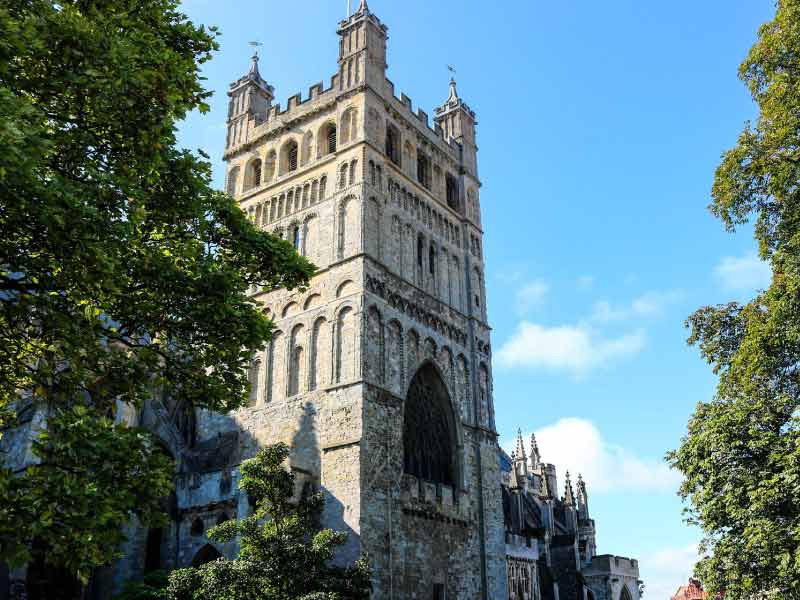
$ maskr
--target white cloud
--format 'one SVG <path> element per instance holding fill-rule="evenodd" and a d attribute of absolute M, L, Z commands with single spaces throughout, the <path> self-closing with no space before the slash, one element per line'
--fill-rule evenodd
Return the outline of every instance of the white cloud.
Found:
<path fill-rule="evenodd" d="M 675 290 L 649 291 L 633 299 L 629 305 L 615 306 L 604 300 L 596 302 L 590 319 L 594 321 L 605 322 L 625 320 L 633 318 L 639 318 L 656 317 L 662 315 L 668 307 L 679 301 L 683 296 L 682 292 Z"/>
<path fill-rule="evenodd" d="M 642 458 L 622 447 L 611 443 L 604 438 L 599 430 L 591 421 L 574 417 L 561 419 L 554 424 L 535 431 L 538 445 L 544 461 L 556 464 L 559 470 L 560 485 L 563 484 L 564 471 L 569 470 L 574 479 L 580 472 L 591 492 L 616 492 L 628 490 L 676 491 L 681 477 L 662 460 Z M 511 450 L 515 445 L 511 443 L 505 446 Z"/>
<path fill-rule="evenodd" d="M 497 353 L 498 364 L 508 368 L 523 367 L 570 371 L 575 374 L 579 375 L 617 359 L 636 354 L 644 348 L 645 338 L 643 331 L 637 331 L 611 338 L 604 338 L 588 327 L 582 324 L 547 327 L 526 321 L 522 321 L 515 332 L 500 348 Z"/>
<path fill-rule="evenodd" d="M 541 280 L 536 280 L 526 284 L 516 292 L 516 304 L 518 309 L 521 313 L 525 313 L 541 305 L 550 290 L 550 286 L 545 282 Z"/>
<path fill-rule="evenodd" d="M 697 543 L 681 547 L 666 547 L 649 556 L 645 555 L 639 559 L 640 573 L 646 585 L 645 597 L 657 600 L 666 600 L 674 594 L 679 586 L 687 584 L 688 578 L 692 575 L 694 566 L 699 559 Z"/>
<path fill-rule="evenodd" d="M 740 257 L 724 257 L 714 269 L 714 277 L 729 291 L 751 291 L 768 288 L 771 278 L 771 270 L 770 266 L 753 253 Z"/>

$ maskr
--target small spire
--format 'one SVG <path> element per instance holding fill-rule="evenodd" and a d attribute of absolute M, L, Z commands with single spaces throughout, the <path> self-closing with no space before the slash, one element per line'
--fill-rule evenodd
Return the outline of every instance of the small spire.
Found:
<path fill-rule="evenodd" d="M 448 103 L 454 102 L 458 102 L 459 99 L 456 86 L 456 82 L 454 78 L 455 77 L 451 77 L 450 82 L 450 89 L 449 96 L 447 102 Z"/>
<path fill-rule="evenodd" d="M 518 429 L 518 432 L 516 448 L 514 452 L 518 460 L 522 461 L 526 461 L 526 456 L 522 434 L 521 429 Z"/>
<path fill-rule="evenodd" d="M 540 494 L 543 498 L 548 499 L 552 497 L 552 492 L 551 492 L 547 476 L 547 474 L 543 472 L 541 479 L 541 485 Z"/>
<path fill-rule="evenodd" d="M 357 13 L 368 12 L 369 12 L 369 9 L 367 4 L 367 0 L 360 0 L 359 9 L 358 7 Z"/>
<path fill-rule="evenodd" d="M 251 65 L 248 74 L 249 75 L 256 78 L 260 78 L 260 75 L 258 67 L 258 62 L 259 58 L 256 50 L 251 58 Z"/>
<path fill-rule="evenodd" d="M 585 519 L 589 519 L 588 496 L 585 482 L 579 473 L 577 485 L 577 506 L 580 518 Z"/>
<path fill-rule="evenodd" d="M 569 472 L 567 470 L 565 480 L 565 491 L 564 502 L 566 505 L 573 506 L 575 505 L 575 499 Z"/>
<path fill-rule="evenodd" d="M 540 461 L 540 455 L 538 446 L 534 432 L 531 435 L 530 450 L 531 466 L 534 470 L 537 468 Z"/>

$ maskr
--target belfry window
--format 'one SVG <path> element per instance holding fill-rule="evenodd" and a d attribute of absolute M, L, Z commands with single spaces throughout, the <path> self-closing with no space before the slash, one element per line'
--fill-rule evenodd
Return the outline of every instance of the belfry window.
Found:
<path fill-rule="evenodd" d="M 335 123 L 331 122 L 327 122 L 319 129 L 318 136 L 317 153 L 319 158 L 336 152 L 337 148 L 337 128 Z"/>
<path fill-rule="evenodd" d="M 401 165 L 400 150 L 400 137 L 396 128 L 391 125 L 387 125 L 385 152 L 389 159 L 394 163 L 399 166 Z"/>
<path fill-rule="evenodd" d="M 280 156 L 280 174 L 282 175 L 296 170 L 298 166 L 298 145 L 295 140 L 291 140 L 286 142 L 281 149 Z"/>
<path fill-rule="evenodd" d="M 447 388 L 435 367 L 430 363 L 426 363 L 417 372 L 410 384 L 404 408 L 403 444 L 404 448 L 404 472 L 426 481 L 454 486 L 457 480 L 456 473 L 456 439 L 455 420 Z"/>
<path fill-rule="evenodd" d="M 446 198 L 448 206 L 454 210 L 459 211 L 458 190 L 458 184 L 455 178 L 451 175 L 447 173 L 446 180 Z"/>
<path fill-rule="evenodd" d="M 417 158 L 417 177 L 419 182 L 425 187 L 429 189 L 430 187 L 430 162 L 427 156 L 418 151 Z"/>
<path fill-rule="evenodd" d="M 337 131 L 335 126 L 331 125 L 327 133 L 327 151 L 329 154 L 336 152 L 337 142 Z"/>

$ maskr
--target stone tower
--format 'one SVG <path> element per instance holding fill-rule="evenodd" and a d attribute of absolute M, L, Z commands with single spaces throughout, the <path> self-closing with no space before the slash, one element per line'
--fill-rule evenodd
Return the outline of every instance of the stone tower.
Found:
<path fill-rule="evenodd" d="M 231 85 L 226 158 L 226 187 L 257 225 L 286 239 L 320 268 L 306 293 L 253 293 L 277 325 L 271 345 L 253 356 L 251 405 L 232 416 L 248 445 L 244 457 L 260 445 L 286 440 L 292 447 L 291 466 L 300 479 L 323 490 L 327 498 L 323 524 L 351 534 L 343 559 L 367 552 L 373 571 L 375 598 L 506 598 L 503 512 L 492 394 L 489 329 L 487 325 L 474 113 L 459 96 L 453 80 L 444 104 L 436 109 L 434 123 L 404 95 L 396 98 L 393 85 L 386 77 L 387 28 L 362 0 L 356 12 L 339 24 L 338 70 L 329 87 L 313 85 L 306 99 L 292 95 L 285 109 L 273 104 L 273 88 L 260 76 L 256 58 L 249 73 Z M 201 437 L 217 435 L 221 420 L 208 417 L 197 427 Z"/>

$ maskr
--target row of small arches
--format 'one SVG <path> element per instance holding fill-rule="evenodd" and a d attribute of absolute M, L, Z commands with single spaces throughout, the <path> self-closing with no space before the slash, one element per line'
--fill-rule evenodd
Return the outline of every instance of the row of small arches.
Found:
<path fill-rule="evenodd" d="M 252 158 L 245 164 L 241 187 L 243 193 L 270 183 L 276 178 L 295 171 L 300 167 L 335 153 L 339 147 L 357 139 L 358 131 L 357 109 L 352 107 L 343 112 L 338 125 L 333 121 L 327 121 L 318 128 L 316 134 L 310 130 L 298 138 L 293 136 L 283 142 L 279 150 L 273 149 L 268 152 L 265 157 L 257 156 Z M 226 192 L 231 195 L 236 195 L 239 190 L 239 179 L 242 174 L 241 167 L 237 165 L 229 171 L 226 184 Z"/>
<path fill-rule="evenodd" d="M 353 380 L 356 375 L 356 338 L 355 309 L 347 303 L 336 312 L 332 322 L 324 316 L 317 317 L 309 327 L 304 323 L 295 323 L 288 335 L 280 330 L 275 332 L 266 349 L 253 357 L 248 374 L 250 389 L 249 406 L 268 404 L 331 384 L 336 384 Z M 321 369 L 325 364 L 333 367 L 326 373 Z"/>
<path fill-rule="evenodd" d="M 262 227 L 288 216 L 298 211 L 303 210 L 324 200 L 327 190 L 327 176 L 324 175 L 318 179 L 314 179 L 273 196 L 269 199 L 250 206 L 247 210 L 248 214 L 253 222 Z"/>
<path fill-rule="evenodd" d="M 388 159 L 398 167 L 403 169 L 403 155 L 411 162 L 416 154 L 416 171 L 411 173 L 424 188 L 439 196 L 454 211 L 461 212 L 461 205 L 460 188 L 457 177 L 449 172 L 444 172 L 440 166 L 434 163 L 430 156 L 421 148 L 414 149 L 413 145 L 407 139 L 403 145 L 399 128 L 387 120 L 385 139 L 385 153 Z"/>
<path fill-rule="evenodd" d="M 388 198 L 395 207 L 412 215 L 430 230 L 434 231 L 445 240 L 461 248 L 461 236 L 460 227 L 435 208 L 430 206 L 426 201 L 413 194 L 392 179 L 388 177 L 387 186 Z"/>

